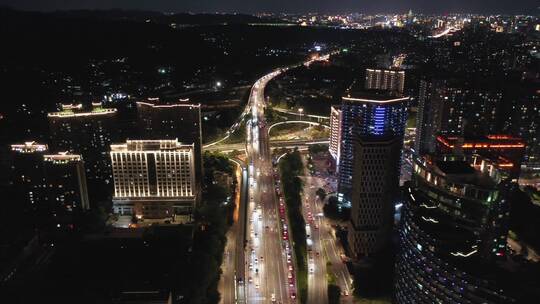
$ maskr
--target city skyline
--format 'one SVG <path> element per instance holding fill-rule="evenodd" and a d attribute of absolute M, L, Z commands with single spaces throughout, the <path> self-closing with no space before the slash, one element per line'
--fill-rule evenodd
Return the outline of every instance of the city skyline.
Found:
<path fill-rule="evenodd" d="M 274 13 L 308 13 L 313 12 L 334 14 L 339 13 L 405 13 L 411 10 L 415 12 L 428 14 L 437 13 L 441 14 L 458 13 L 502 14 L 506 13 L 519 14 L 538 14 L 539 6 L 535 0 L 520 0 L 516 2 L 494 2 L 489 0 L 471 1 L 464 0 L 439 2 L 420 0 L 409 1 L 405 3 L 395 0 L 376 2 L 367 2 L 359 3 L 353 0 L 341 0 L 329 2 L 320 0 L 307 2 L 298 0 L 292 1 L 258 1 L 234 0 L 225 2 L 217 0 L 196 1 L 192 0 L 178 2 L 170 0 L 146 1 L 141 0 L 135 1 L 118 0 L 112 1 L 96 1 L 78 0 L 66 2 L 57 0 L 53 1 L 25 0 L 1 0 L 0 5 L 26 10 L 40 10 L 44 11 L 61 10 L 94 9 L 129 9 L 168 12 L 225 13 L 248 13 L 248 14 L 269 12 Z"/>
<path fill-rule="evenodd" d="M 0 55 L 0 80 L 4 85 L 0 116 L 0 195 L 2 199 L 0 229 L 0 303 L 117 304 L 140 303 L 175 304 L 348 304 L 374 302 L 382 304 L 445 303 L 531 304 L 540 299 L 540 48 L 540 15 L 516 15 L 502 4 L 414 1 L 397 5 L 397 1 L 355 3 L 364 10 L 392 7 L 401 13 L 372 14 L 306 13 L 288 14 L 267 12 L 306 9 L 324 11 L 347 9 L 354 1 L 323 2 L 270 1 L 94 1 L 72 0 L 41 3 L 39 9 L 87 7 L 93 10 L 39 12 L 0 8 L 5 57 Z M 106 6 L 161 10 L 174 5 L 174 10 L 267 11 L 259 14 L 176 14 L 137 10 L 97 10 Z M 436 7 L 449 10 L 459 7 L 465 14 L 421 14 Z M 473 15 L 474 7 L 505 11 L 505 15 Z M 19 3 L 37 9 L 33 0 Z"/>

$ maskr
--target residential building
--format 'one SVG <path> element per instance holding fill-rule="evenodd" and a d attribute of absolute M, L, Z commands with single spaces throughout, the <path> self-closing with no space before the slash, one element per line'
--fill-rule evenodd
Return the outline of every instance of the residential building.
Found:
<path fill-rule="evenodd" d="M 403 94 L 404 90 L 405 78 L 405 72 L 401 70 L 374 69 L 373 69 L 366 69 L 365 88 L 367 90 L 379 90 L 390 91 L 395 92 L 399 94 Z"/>
<path fill-rule="evenodd" d="M 509 115 L 506 116 L 504 130 L 523 139 L 527 145 L 523 162 L 528 169 L 536 172 L 540 172 L 540 92 L 537 91 L 523 90 L 525 92 L 511 101 L 511 107 Z"/>
<path fill-rule="evenodd" d="M 80 104 L 68 104 L 62 105 L 61 111 L 47 114 L 51 133 L 50 146 L 51 151 L 60 152 L 66 151 L 70 153 L 79 154 L 84 158 L 88 179 L 100 183 L 109 184 L 112 180 L 110 162 L 108 155 L 109 147 L 113 141 L 115 133 L 116 126 L 116 109 L 105 108 L 99 103 L 92 103 L 89 109 Z"/>
<path fill-rule="evenodd" d="M 48 154 L 43 156 L 43 164 L 46 189 L 46 203 L 53 212 L 57 213 L 87 210 L 90 209 L 85 167 L 83 159 L 81 155 L 74 154 L 70 154 L 66 152 L 62 152 L 57 154 Z"/>
<path fill-rule="evenodd" d="M 18 197 L 22 199 L 28 210 L 33 209 L 43 199 L 44 191 L 43 158 L 44 154 L 48 152 L 48 147 L 44 144 L 40 144 L 32 141 L 21 144 L 15 144 L 11 145 L 12 160 L 11 171 L 11 181 Z"/>
<path fill-rule="evenodd" d="M 420 83 L 416 138 L 415 143 L 415 151 L 421 154 L 435 152 L 437 135 L 466 136 L 481 136 L 498 133 L 500 126 L 500 112 L 503 98 L 502 91 L 482 89 L 471 89 L 462 84 L 447 80 L 438 79 L 430 81 L 422 80 Z"/>

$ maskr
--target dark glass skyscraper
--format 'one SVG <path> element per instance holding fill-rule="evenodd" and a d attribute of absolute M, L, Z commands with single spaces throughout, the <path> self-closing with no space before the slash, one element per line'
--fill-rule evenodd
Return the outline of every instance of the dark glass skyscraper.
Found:
<path fill-rule="evenodd" d="M 350 203 L 350 194 L 353 184 L 353 172 L 355 153 L 355 144 L 359 138 L 365 141 L 375 141 L 386 140 L 394 138 L 403 138 L 405 125 L 407 116 L 407 105 L 408 97 L 396 97 L 385 92 L 377 91 L 370 91 L 372 92 L 349 93 L 342 98 L 342 125 L 340 165 L 339 184 L 339 197 L 341 201 Z"/>
<path fill-rule="evenodd" d="M 338 199 L 343 205 L 351 205 L 351 220 L 349 232 L 349 244 L 354 257 L 368 256 L 377 252 L 389 237 L 392 225 L 393 204 L 398 192 L 401 151 L 407 114 L 407 105 L 408 97 L 399 97 L 391 92 L 383 91 L 365 91 L 358 93 L 350 92 L 342 98 L 342 142 L 339 166 Z"/>
<path fill-rule="evenodd" d="M 399 232 L 400 244 L 398 257 L 396 263 L 396 303 L 514 303 L 496 282 L 502 280 L 505 272 L 495 262 L 505 259 L 506 254 L 509 208 L 508 199 L 506 193 L 511 185 L 504 182 L 505 174 L 497 169 L 497 164 L 476 155 L 467 157 L 459 156 L 442 156 L 435 158 L 415 158 L 413 178 L 407 190 Z"/>

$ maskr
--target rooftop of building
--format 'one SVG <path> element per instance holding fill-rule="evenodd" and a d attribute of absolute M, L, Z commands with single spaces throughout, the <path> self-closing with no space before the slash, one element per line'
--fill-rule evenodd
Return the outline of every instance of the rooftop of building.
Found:
<path fill-rule="evenodd" d="M 48 113 L 48 117 L 64 118 L 75 117 L 81 117 L 98 116 L 116 113 L 117 109 L 108 108 L 104 108 L 101 103 L 92 103 L 90 108 L 86 108 L 81 104 L 61 104 L 61 111 Z"/>
<path fill-rule="evenodd" d="M 410 98 L 402 96 L 396 92 L 392 91 L 384 90 L 367 90 L 363 88 L 353 88 L 348 90 L 342 98 L 344 101 L 378 103 L 382 104 L 391 103 L 400 103 L 408 100 Z"/>
<path fill-rule="evenodd" d="M 436 161 L 436 167 L 445 174 L 448 175 L 462 175 L 473 174 L 477 171 L 473 168 L 465 161 L 458 160 L 456 161 Z"/>
<path fill-rule="evenodd" d="M 82 160 L 82 156 L 77 154 L 71 154 L 67 152 L 60 152 L 57 154 L 52 154 L 44 155 L 44 161 L 47 162 L 51 162 L 56 164 L 60 164 L 72 162 L 77 162 Z"/>
<path fill-rule="evenodd" d="M 22 144 L 12 144 L 11 147 L 11 151 L 24 154 L 28 153 L 43 152 L 47 151 L 48 147 L 46 144 L 40 144 L 34 141 L 30 141 Z"/>
<path fill-rule="evenodd" d="M 444 146 L 449 148 L 453 148 L 460 144 L 461 140 L 463 141 L 460 148 L 467 149 L 522 149 L 526 146 L 524 141 L 520 138 L 508 135 L 497 134 L 480 137 L 470 137 L 460 138 L 456 136 L 447 136 L 441 135 L 437 136 L 437 141 Z"/>
<path fill-rule="evenodd" d="M 352 83 L 350 87 L 346 90 L 342 99 L 346 101 L 351 101 L 381 103 L 396 103 L 405 101 L 409 99 L 409 97 L 403 95 L 397 91 L 386 90 L 372 89 L 366 89 L 363 81 L 356 80 Z"/>
<path fill-rule="evenodd" d="M 173 140 L 127 140 L 126 143 L 119 144 L 115 144 L 111 145 L 111 151 L 114 152 L 142 151 L 157 151 L 170 150 L 193 149 L 195 144 L 185 144 L 178 141 L 178 139 Z"/>
<path fill-rule="evenodd" d="M 450 187 L 451 184 L 453 189 L 463 189 L 468 187 L 472 187 L 486 191 L 492 191 L 501 181 L 506 175 L 498 168 L 498 163 L 479 155 L 475 154 L 466 156 L 458 155 L 442 155 L 436 156 L 426 155 L 422 157 L 415 157 L 414 164 L 416 170 L 417 176 L 421 176 L 429 182 L 434 184 L 439 187 Z M 420 174 L 421 171 L 425 171 L 425 174 Z"/>
<path fill-rule="evenodd" d="M 390 67 L 372 68 L 368 68 L 367 67 L 366 72 L 384 72 L 400 74 L 405 74 L 405 71 L 397 67 L 392 66 Z"/>

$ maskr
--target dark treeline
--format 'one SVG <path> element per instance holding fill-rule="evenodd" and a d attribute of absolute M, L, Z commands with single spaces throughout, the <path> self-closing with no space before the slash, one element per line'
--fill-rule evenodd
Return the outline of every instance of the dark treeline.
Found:
<path fill-rule="evenodd" d="M 298 294 L 301 303 L 306 303 L 307 299 L 307 252 L 305 220 L 302 214 L 302 201 L 301 194 L 303 190 L 303 183 L 299 176 L 303 174 L 304 165 L 299 151 L 295 150 L 294 152 L 289 153 L 280 160 L 279 166 L 284 198 L 287 209 L 287 214 L 289 219 L 290 229 L 292 236 L 294 251 L 297 266 L 296 275 Z"/>

